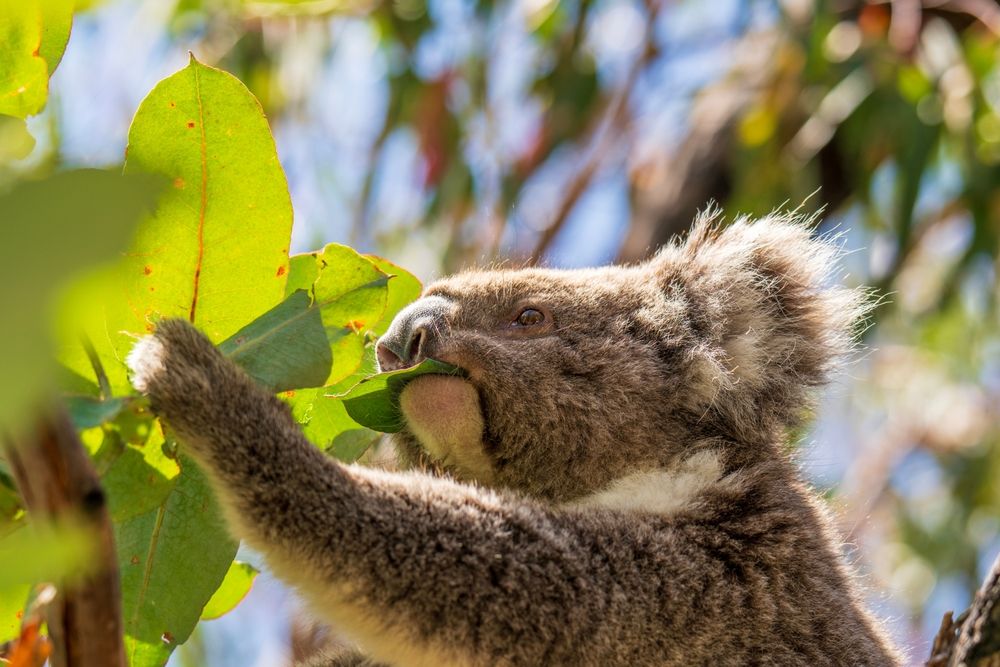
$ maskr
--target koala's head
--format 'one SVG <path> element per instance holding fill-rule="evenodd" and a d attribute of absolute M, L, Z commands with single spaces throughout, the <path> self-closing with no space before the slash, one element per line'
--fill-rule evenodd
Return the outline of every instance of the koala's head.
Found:
<path fill-rule="evenodd" d="M 576 270 L 521 269 L 466 272 L 431 284 L 420 299 L 399 313 L 377 348 L 381 370 L 404 368 L 430 357 L 464 368 L 468 379 L 425 375 L 408 384 L 399 398 L 406 425 L 397 442 L 410 461 L 437 463 L 459 477 L 512 488 L 552 500 L 569 500 L 593 491 L 624 475 L 672 464 L 703 445 L 724 450 L 729 468 L 773 456 L 780 430 L 797 421 L 808 404 L 808 389 L 823 382 L 831 365 L 850 342 L 849 330 L 861 311 L 860 294 L 825 283 L 836 250 L 812 237 L 803 223 L 787 217 L 771 217 L 755 222 L 741 220 L 721 230 L 708 217 L 697 222 L 686 239 L 667 247 L 645 264 Z"/>

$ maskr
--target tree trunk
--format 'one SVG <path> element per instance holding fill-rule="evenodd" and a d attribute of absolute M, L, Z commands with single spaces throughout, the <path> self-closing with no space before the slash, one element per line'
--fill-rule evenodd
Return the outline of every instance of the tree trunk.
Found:
<path fill-rule="evenodd" d="M 956 619 L 952 620 L 952 611 L 944 615 L 941 627 L 934 641 L 930 658 L 926 663 L 927 667 L 1000 667 L 1000 556 L 998 556 L 970 608 Z"/>

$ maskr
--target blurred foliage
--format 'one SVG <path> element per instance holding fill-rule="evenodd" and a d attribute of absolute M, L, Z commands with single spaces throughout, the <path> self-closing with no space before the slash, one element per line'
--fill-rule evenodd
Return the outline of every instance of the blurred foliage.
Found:
<path fill-rule="evenodd" d="M 820 433 L 829 438 L 813 471 L 842 511 L 842 528 L 861 548 L 875 586 L 889 591 L 887 614 L 903 618 L 896 630 L 919 653 L 944 610 L 966 604 L 1000 545 L 1000 313 L 997 309 L 1000 199 L 1000 10 L 992 0 L 893 2 L 852 0 L 604 1 L 349 0 L 177 0 L 155 15 L 156 59 L 192 50 L 202 61 L 231 72 L 258 98 L 274 132 L 296 204 L 296 224 L 313 246 L 342 240 L 433 274 L 493 260 L 565 262 L 567 257 L 638 259 L 680 231 L 711 198 L 728 211 L 761 214 L 785 205 L 823 211 L 821 232 L 843 232 L 849 280 L 878 287 L 882 297 L 865 341 L 869 350 L 820 414 Z M 21 119 L 1 119 L 0 184 L 61 168 L 82 159 L 59 142 L 74 120 L 66 114 L 45 113 L 27 127 L 40 141 L 32 154 Z M 325 392 L 311 387 L 283 394 L 310 436 L 344 458 L 354 458 L 370 439 Z M 315 254 L 292 257 L 287 286 L 303 279 L 320 291 Z M 124 7 L 156 4 L 117 0 L 86 14 L 90 28 L 119 20 Z M 121 99 L 129 84 L 116 62 L 107 82 Z M 409 298 L 392 294 L 397 279 L 389 280 L 388 313 Z M 327 330 L 331 342 L 364 350 L 364 338 L 338 339 Z M 360 373 L 372 363 L 368 354 L 345 373 Z M 609 186 L 623 205 L 603 205 Z M 368 256 L 384 275 L 399 272 Z"/>

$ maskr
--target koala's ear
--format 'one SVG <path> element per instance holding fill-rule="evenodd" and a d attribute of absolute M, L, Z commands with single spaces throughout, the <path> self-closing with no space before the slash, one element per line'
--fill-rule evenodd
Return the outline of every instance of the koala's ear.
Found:
<path fill-rule="evenodd" d="M 839 253 L 836 245 L 812 235 L 810 221 L 794 215 L 772 215 L 756 221 L 740 219 L 725 227 L 718 224 L 716 213 L 700 216 L 687 237 L 664 249 L 649 263 L 659 283 L 683 300 L 688 321 L 692 378 L 703 401 L 735 424 L 758 429 L 796 422 L 808 402 L 808 388 L 824 383 L 832 367 L 852 346 L 855 326 L 867 308 L 864 292 L 840 287 L 830 279 Z"/>

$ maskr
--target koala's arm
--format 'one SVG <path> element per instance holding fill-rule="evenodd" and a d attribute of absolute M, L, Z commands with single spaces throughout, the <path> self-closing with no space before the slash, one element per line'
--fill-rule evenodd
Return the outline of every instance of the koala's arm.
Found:
<path fill-rule="evenodd" d="M 133 380 L 193 456 L 209 472 L 236 534 L 265 555 L 275 572 L 297 587 L 315 608 L 379 659 L 396 664 L 609 664 L 631 654 L 631 664 L 661 663 L 666 656 L 697 656 L 699 642 L 729 625 L 732 612 L 743 607 L 749 593 L 739 578 L 726 577 L 725 543 L 699 547 L 703 534 L 641 520 L 623 521 L 608 512 L 563 511 L 520 498 L 415 473 L 391 473 L 336 463 L 306 440 L 283 403 L 262 389 L 183 320 L 162 321 L 155 335 L 141 341 L 130 356 Z"/>

